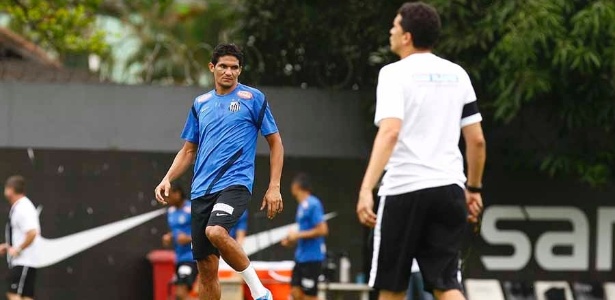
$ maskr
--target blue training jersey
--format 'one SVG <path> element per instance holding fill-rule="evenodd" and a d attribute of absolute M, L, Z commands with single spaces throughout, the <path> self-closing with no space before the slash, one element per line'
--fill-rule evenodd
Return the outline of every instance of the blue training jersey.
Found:
<path fill-rule="evenodd" d="M 185 201 L 184 205 L 180 208 L 178 208 L 173 206 L 168 208 L 167 213 L 167 219 L 170 230 L 171 230 L 173 245 L 176 255 L 176 259 L 178 263 L 194 261 L 193 260 L 191 244 L 181 245 L 177 243 L 177 239 L 180 233 L 183 233 L 191 237 L 191 206 L 189 201 Z"/>
<path fill-rule="evenodd" d="M 323 206 L 318 198 L 312 195 L 304 201 L 298 204 L 296 219 L 300 231 L 305 231 L 313 229 L 322 222 L 325 222 Z M 298 239 L 297 246 L 295 253 L 295 259 L 298 263 L 322 261 L 325 259 L 325 254 L 326 250 L 324 236 L 311 239 Z"/>
<path fill-rule="evenodd" d="M 248 210 L 246 210 L 240 217 L 236 225 L 229 230 L 229 235 L 234 239 L 238 238 L 237 237 L 237 231 L 241 230 L 246 231 L 247 231 L 248 227 Z"/>
<path fill-rule="evenodd" d="M 238 83 L 235 90 L 226 95 L 219 95 L 213 90 L 196 98 L 188 115 L 186 123 L 181 136 L 184 140 L 198 145 L 191 195 L 193 199 L 222 190 L 232 185 L 242 185 L 252 191 L 254 175 L 254 164 L 258 132 L 265 136 L 278 132 L 277 126 L 264 95 L 258 90 Z"/>

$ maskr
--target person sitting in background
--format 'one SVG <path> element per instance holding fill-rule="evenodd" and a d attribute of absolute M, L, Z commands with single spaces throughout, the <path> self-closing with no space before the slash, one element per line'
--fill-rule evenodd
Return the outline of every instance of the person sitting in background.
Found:
<path fill-rule="evenodd" d="M 186 200 L 185 194 L 183 190 L 177 183 L 173 183 L 168 197 L 167 202 L 170 206 L 167 211 L 167 219 L 170 231 L 163 236 L 162 241 L 164 246 L 173 247 L 176 254 L 176 272 L 174 280 L 176 299 L 181 300 L 191 299 L 190 294 L 198 273 L 196 264 L 193 259 L 191 245 L 192 240 L 191 235 L 191 207 L 190 202 Z"/>
<path fill-rule="evenodd" d="M 406 300 L 433 300 L 432 294 L 425 291 L 424 286 L 423 280 L 418 263 L 414 259 L 412 267 L 409 286 L 406 297 Z"/>
<path fill-rule="evenodd" d="M 322 271 L 322 264 L 325 258 L 326 248 L 325 249 L 324 237 L 328 235 L 328 227 L 324 217 L 324 210 L 320 200 L 312 194 L 312 188 L 308 177 L 304 174 L 299 174 L 294 179 L 291 186 L 291 192 L 298 202 L 296 221 L 299 226 L 298 231 L 294 230 L 290 231 L 289 236 L 282 241 L 282 245 L 286 247 L 291 247 L 297 244 L 295 255 L 295 266 L 293 270 L 291 282 L 291 294 L 294 300 L 316 300 L 318 291 L 318 281 Z"/>
<path fill-rule="evenodd" d="M 229 235 L 237 241 L 242 247 L 246 236 L 248 227 L 248 210 L 246 210 L 241 216 L 239 220 L 236 225 L 229 230 Z"/>

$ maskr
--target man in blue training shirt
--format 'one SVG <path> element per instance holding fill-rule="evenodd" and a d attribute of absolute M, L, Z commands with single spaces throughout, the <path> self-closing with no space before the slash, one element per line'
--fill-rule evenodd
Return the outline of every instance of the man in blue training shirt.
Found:
<path fill-rule="evenodd" d="M 186 196 L 182 188 L 176 183 L 172 183 L 167 201 L 170 206 L 167 211 L 167 219 L 170 230 L 170 232 L 164 235 L 162 239 L 163 245 L 174 248 L 176 255 L 176 272 L 174 282 L 176 287 L 175 293 L 177 300 L 185 300 L 189 299 L 189 295 L 197 276 L 197 266 L 193 259 L 191 247 L 192 238 L 191 237 L 191 209 L 190 202 L 186 200 Z"/>
<path fill-rule="evenodd" d="M 291 283 L 292 288 L 291 293 L 294 300 L 316 300 L 318 291 L 318 280 L 322 270 L 322 264 L 325 258 L 326 252 L 324 237 L 328 235 L 328 226 L 324 218 L 324 212 L 323 207 L 319 199 L 313 195 L 311 185 L 308 177 L 304 174 L 299 174 L 294 179 L 291 186 L 291 192 L 298 202 L 296 221 L 299 226 L 298 231 L 291 231 L 288 237 L 281 242 L 283 246 L 290 247 L 297 244 L 295 255 L 295 265 L 292 276 Z"/>
<path fill-rule="evenodd" d="M 241 245 L 243 246 L 243 243 L 247 233 L 248 225 L 248 210 L 246 210 L 241 216 L 238 221 L 236 225 L 229 230 L 229 235 L 234 239 Z"/>
<path fill-rule="evenodd" d="M 239 48 L 233 44 L 222 44 L 215 47 L 209 67 L 214 77 L 215 89 L 196 98 L 188 114 L 186 123 L 181 135 L 185 142 L 165 176 L 155 190 L 156 199 L 165 205 L 170 187 L 170 182 L 182 175 L 194 161 L 194 173 L 191 196 L 193 257 L 196 261 L 200 275 L 200 300 L 218 300 L 222 298 L 218 276 L 219 257 L 240 274 L 250 289 L 253 298 L 257 300 L 272 300 L 271 292 L 263 286 L 243 249 L 228 233 L 246 209 L 251 196 L 254 177 L 254 165 L 257 139 L 259 131 L 267 140 L 270 150 L 270 178 L 269 187 L 262 201 L 261 210 L 266 208 L 268 217 L 273 218 L 282 211 L 283 205 L 280 190 L 280 180 L 283 163 L 283 145 L 274 119 L 264 95 L 259 90 L 240 84 L 238 80 L 243 64 L 243 54 Z"/>

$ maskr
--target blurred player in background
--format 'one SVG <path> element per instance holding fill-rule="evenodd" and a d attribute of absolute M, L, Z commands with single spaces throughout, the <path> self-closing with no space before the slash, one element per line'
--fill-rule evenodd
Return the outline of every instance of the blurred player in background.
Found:
<path fill-rule="evenodd" d="M 296 216 L 296 222 L 299 224 L 298 231 L 292 229 L 288 237 L 282 241 L 282 245 L 286 247 L 291 247 L 296 245 L 295 258 L 295 266 L 293 270 L 291 282 L 292 289 L 291 294 L 294 300 L 316 300 L 317 298 L 319 277 L 322 272 L 322 265 L 326 255 L 326 250 L 324 237 L 328 235 L 328 226 L 324 218 L 324 210 L 321 201 L 312 194 L 312 188 L 308 176 L 304 174 L 299 174 L 294 179 L 291 185 L 291 192 L 298 202 L 298 206 Z"/>
<path fill-rule="evenodd" d="M 245 238 L 247 234 L 248 226 L 248 210 L 246 210 L 241 216 L 238 221 L 236 225 L 229 230 L 229 235 L 233 238 L 241 245 L 243 245 Z"/>
<path fill-rule="evenodd" d="M 424 290 L 424 285 L 422 276 L 420 272 L 420 269 L 416 260 L 413 260 L 412 265 L 409 286 L 407 291 L 406 300 L 433 300 L 432 295 Z"/>
<path fill-rule="evenodd" d="M 30 200 L 25 194 L 26 190 L 26 186 L 25 179 L 21 176 L 12 176 L 7 179 L 4 188 L 4 195 L 11 206 L 6 227 L 6 243 L 0 246 L 0 254 L 7 254 L 9 267 L 7 300 L 25 300 L 34 299 L 35 289 L 35 283 L 37 270 L 35 267 L 38 261 L 37 244 L 40 234 L 40 227 L 38 211 Z"/>
<path fill-rule="evenodd" d="M 191 299 L 188 297 L 197 277 L 197 267 L 192 255 L 191 244 L 192 240 L 191 235 L 191 209 L 190 202 L 186 200 L 186 196 L 180 185 L 174 182 L 171 185 L 169 196 L 165 198 L 169 206 L 167 213 L 167 221 L 171 232 L 165 234 L 162 239 L 163 245 L 174 248 L 176 255 L 176 272 L 174 280 L 176 299 L 181 300 Z"/>
<path fill-rule="evenodd" d="M 197 261 L 201 287 L 199 291 L 201 300 L 218 300 L 222 298 L 218 275 L 219 257 L 240 274 L 250 289 L 253 298 L 257 300 L 272 300 L 272 294 L 261 283 L 254 268 L 238 242 L 231 238 L 228 231 L 235 225 L 246 209 L 251 196 L 254 178 L 254 164 L 258 132 L 265 136 L 270 148 L 270 176 L 269 187 L 262 202 L 261 210 L 266 208 L 268 217 L 273 218 L 282 211 L 283 205 L 280 190 L 280 181 L 283 164 L 283 147 L 281 137 L 265 96 L 259 90 L 240 84 L 238 78 L 242 70 L 244 55 L 235 44 L 221 44 L 215 47 L 209 67 L 214 77 L 215 89 L 196 98 L 189 111 L 185 126 L 181 136 L 185 141 L 183 148 L 179 151 L 167 173 L 155 190 L 155 194 L 158 201 L 165 204 L 164 195 L 168 195 L 172 181 L 181 176 L 194 162 L 194 173 L 191 197 L 193 256 Z"/>
<path fill-rule="evenodd" d="M 379 291 L 379 300 L 404 299 L 408 287 L 413 257 L 419 263 L 426 290 L 433 292 L 436 298 L 442 300 L 464 299 L 457 277 L 461 244 L 468 221 L 476 222 L 482 210 L 482 177 L 486 154 L 485 145 L 476 98 L 469 76 L 460 66 L 430 53 L 439 36 L 441 25 L 439 15 L 433 7 L 421 2 L 404 3 L 394 19 L 390 34 L 390 49 L 402 59 L 383 67 L 378 78 L 375 123 L 379 128 L 359 195 L 356 213 L 363 224 L 374 228 L 374 249 L 369 285 Z M 461 131 L 465 140 L 468 172 L 467 181 L 464 172 L 463 157 L 458 147 Z M 386 168 L 378 194 L 381 198 L 376 215 L 373 210 L 373 190 Z"/>

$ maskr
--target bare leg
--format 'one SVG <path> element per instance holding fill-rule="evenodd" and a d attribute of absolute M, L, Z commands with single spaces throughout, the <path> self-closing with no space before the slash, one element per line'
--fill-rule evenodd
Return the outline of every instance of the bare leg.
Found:
<path fill-rule="evenodd" d="M 219 258 L 214 254 L 208 256 L 204 259 L 197 261 L 197 263 L 199 274 L 199 281 L 201 286 L 199 290 L 199 300 L 221 300 L 221 291 L 220 284 L 218 278 L 218 274 Z"/>
<path fill-rule="evenodd" d="M 405 300 L 406 293 L 405 291 L 401 292 L 395 292 L 383 290 L 381 290 L 379 294 L 379 300 Z"/>
<path fill-rule="evenodd" d="M 452 290 L 448 290 L 444 291 L 438 290 L 434 290 L 434 295 L 437 300 L 465 300 L 465 298 L 463 294 L 458 290 L 454 289 Z"/>
<path fill-rule="evenodd" d="M 304 300 L 304 296 L 303 292 L 300 287 L 296 286 L 293 286 L 291 289 L 291 295 L 293 300 Z"/>
<path fill-rule="evenodd" d="M 187 300 L 189 296 L 189 290 L 188 286 L 184 285 L 176 285 L 175 290 L 176 299 L 181 300 Z"/>
<path fill-rule="evenodd" d="M 228 265 L 232 267 L 235 271 L 239 272 L 242 277 L 250 289 L 251 294 L 254 299 L 260 298 L 268 294 L 269 292 L 263 285 L 254 269 L 250 264 L 249 260 L 242 248 L 234 239 L 230 237 L 226 229 L 220 226 L 215 225 L 206 227 L 206 234 L 209 240 L 219 251 L 222 257 Z"/>
<path fill-rule="evenodd" d="M 241 246 L 235 239 L 231 238 L 226 229 L 217 225 L 215 226 L 208 226 L 206 229 L 206 233 L 207 237 L 211 242 L 219 251 L 224 261 L 236 271 L 243 271 L 251 264 L 247 256 L 244 252 Z"/>

